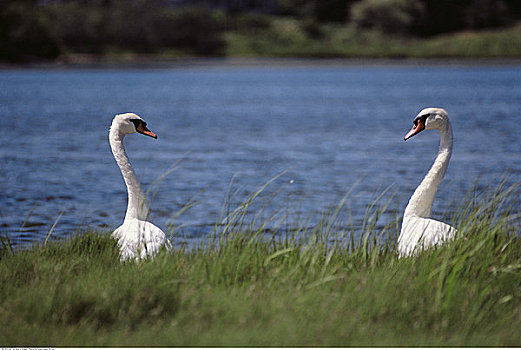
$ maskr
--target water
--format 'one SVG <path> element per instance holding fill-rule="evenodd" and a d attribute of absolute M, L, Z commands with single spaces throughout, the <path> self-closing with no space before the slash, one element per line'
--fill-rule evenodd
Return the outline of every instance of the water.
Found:
<path fill-rule="evenodd" d="M 520 180 L 521 166 L 521 66 L 457 67 L 374 66 L 316 67 L 212 67 L 205 68 L 0 70 L 0 231 L 17 244 L 44 240 L 54 222 L 60 217 L 52 233 L 53 238 L 67 236 L 81 228 L 112 229 L 121 224 L 126 207 L 126 190 L 106 139 L 113 114 L 130 111 L 140 114 L 159 140 L 132 134 L 125 139 L 127 152 L 145 189 L 180 160 L 179 167 L 163 180 L 152 204 L 153 221 L 162 228 L 173 222 L 184 227 L 180 232 L 188 239 L 196 239 L 209 232 L 227 206 L 223 205 L 228 190 L 236 194 L 230 201 L 231 208 L 275 176 L 288 170 L 268 188 L 266 197 L 277 195 L 272 201 L 261 200 L 267 207 L 267 213 L 278 211 L 289 215 L 293 221 L 314 217 L 353 188 L 346 210 L 355 224 L 364 217 L 366 207 L 387 187 L 396 194 L 395 207 L 401 211 L 436 156 L 439 139 L 437 132 L 425 132 L 404 143 L 403 138 L 418 111 L 425 106 L 441 106 L 449 111 L 454 131 L 454 151 L 450 166 L 435 203 L 434 212 L 441 216 L 453 198 L 460 198 L 475 184 L 482 188 L 496 182 L 507 172 L 511 183 Z M 194 197 L 197 204 L 172 221 L 171 217 Z"/>

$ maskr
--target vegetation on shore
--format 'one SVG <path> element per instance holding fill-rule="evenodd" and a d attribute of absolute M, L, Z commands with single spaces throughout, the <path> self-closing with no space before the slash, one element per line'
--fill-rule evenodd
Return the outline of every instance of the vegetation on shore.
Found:
<path fill-rule="evenodd" d="M 519 210 L 519 187 L 502 187 L 490 194 L 472 194 L 457 208 L 451 222 L 459 229 L 457 239 L 437 249 L 431 249 L 413 257 L 398 259 L 395 245 L 400 218 L 382 227 L 377 224 L 378 218 L 389 206 L 376 203 L 367 209 L 367 218 L 361 228 L 338 228 L 345 209 L 343 201 L 324 216 L 320 224 L 312 228 L 296 227 L 281 234 L 267 234 L 258 216 L 247 211 L 256 194 L 230 214 L 226 224 L 216 226 L 213 238 L 205 246 L 162 252 L 154 260 L 120 263 L 116 243 L 109 234 L 92 232 L 77 234 L 68 240 L 35 246 L 31 249 L 13 252 L 4 236 L 0 251 L 0 346 L 344 346 L 521 346 L 521 248 Z"/>
<path fill-rule="evenodd" d="M 464 31 L 424 38 L 405 36 L 388 35 L 376 30 L 361 30 L 351 26 L 332 24 L 317 25 L 315 29 L 308 28 L 300 21 L 289 18 L 273 18 L 270 23 L 270 27 L 257 33 L 227 32 L 224 37 L 227 44 L 226 57 L 294 57 L 317 58 L 521 58 L 521 23 L 503 29 L 490 29 L 475 31 Z M 316 30 L 318 34 L 308 34 L 312 30 Z"/>
<path fill-rule="evenodd" d="M 183 57 L 256 57 L 415 58 L 521 58 L 521 7 L 516 0 L 466 0 L 458 2 L 431 0 L 283 0 L 243 2 L 229 1 L 106 0 L 78 1 L 0 0 L 0 60 L 14 62 L 34 61 L 43 59 L 60 62 L 73 62 L 79 54 L 115 62 L 130 61 L 137 55 L 145 54 L 156 59 L 173 59 Z"/>

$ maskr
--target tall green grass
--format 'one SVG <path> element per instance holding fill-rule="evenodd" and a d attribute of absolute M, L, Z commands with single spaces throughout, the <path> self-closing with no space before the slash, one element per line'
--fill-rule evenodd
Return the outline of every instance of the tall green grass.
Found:
<path fill-rule="evenodd" d="M 50 242 L 14 253 L 5 238 L 0 244 L 0 345 L 7 346 L 374 346 L 521 346 L 521 242 L 519 238 L 519 187 L 502 185 L 497 190 L 470 194 L 454 209 L 451 223 L 458 227 L 458 237 L 453 241 L 409 258 L 398 259 L 395 243 L 399 230 L 400 214 L 391 222 L 379 224 L 379 217 L 392 210 L 393 199 L 386 202 L 378 195 L 368 207 L 364 224 L 353 226 L 342 224 L 348 195 L 323 215 L 319 223 L 313 226 L 294 224 L 279 234 L 267 231 L 268 222 L 255 212 L 248 211 L 263 189 L 255 193 L 235 210 L 227 212 L 227 219 L 217 224 L 209 243 L 190 249 L 179 248 L 169 252 L 161 252 L 154 260 L 120 263 L 116 242 L 108 234 L 92 232 L 78 234 L 65 241 Z"/>
<path fill-rule="evenodd" d="M 269 27 L 254 33 L 228 32 L 224 35 L 227 44 L 226 55 L 232 57 L 310 57 L 327 58 L 331 57 L 344 58 L 517 58 L 521 57 L 521 24 L 517 24 L 506 28 L 475 31 L 458 32 L 427 38 L 420 38 L 391 35 L 371 30 L 360 30 L 348 25 L 332 24 L 317 25 L 319 35 L 311 35 L 307 32 L 305 22 L 290 18 L 273 18 Z"/>

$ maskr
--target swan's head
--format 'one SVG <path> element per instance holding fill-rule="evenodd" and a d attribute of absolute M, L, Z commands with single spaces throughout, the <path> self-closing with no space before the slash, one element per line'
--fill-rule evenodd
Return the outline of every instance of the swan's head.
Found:
<path fill-rule="evenodd" d="M 411 130 L 405 135 L 404 140 L 408 139 L 424 130 L 442 129 L 443 126 L 447 124 L 448 120 L 448 113 L 444 109 L 440 108 L 426 108 L 418 113 L 413 122 L 413 126 Z"/>
<path fill-rule="evenodd" d="M 147 127 L 147 123 L 140 117 L 136 114 L 132 113 L 126 113 L 124 114 L 119 114 L 114 117 L 112 124 L 111 129 L 116 131 L 124 136 L 125 135 L 134 133 L 138 133 L 152 137 L 157 140 L 157 135 L 151 131 Z"/>

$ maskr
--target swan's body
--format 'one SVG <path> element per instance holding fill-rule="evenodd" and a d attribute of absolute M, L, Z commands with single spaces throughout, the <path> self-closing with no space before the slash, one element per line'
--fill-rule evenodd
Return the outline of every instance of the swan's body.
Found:
<path fill-rule="evenodd" d="M 400 234 L 398 240 L 398 251 L 400 256 L 407 256 L 426 248 L 437 245 L 453 237 L 457 230 L 445 223 L 430 218 L 433 203 L 436 193 L 448 167 L 452 152 L 453 137 L 451 125 L 446 111 L 439 108 L 426 108 L 420 112 L 414 121 L 414 125 L 410 132 L 405 136 L 405 140 L 424 130 L 430 130 L 437 129 L 440 134 L 440 145 L 438 154 L 431 168 L 410 199 L 405 211 Z"/>
<path fill-rule="evenodd" d="M 126 218 L 121 226 L 120 226 L 113 232 L 113 236 L 118 240 L 118 243 L 122 260 L 144 258 L 155 255 L 160 250 L 163 245 L 167 244 L 168 249 L 170 246 L 163 231 L 152 223 L 148 221 L 135 218 Z"/>
<path fill-rule="evenodd" d="M 127 188 L 128 198 L 128 202 L 127 209 L 123 224 L 114 231 L 113 235 L 118 241 L 122 260 L 143 258 L 154 255 L 165 245 L 170 249 L 170 244 L 164 232 L 149 221 L 149 209 L 146 202 L 146 197 L 140 186 L 139 182 L 127 156 L 123 143 L 123 138 L 128 134 L 137 132 L 154 138 L 158 138 L 154 133 L 147 129 L 146 124 L 140 117 L 132 113 L 115 115 L 109 133 L 109 142 L 115 159 L 120 169 Z"/>

